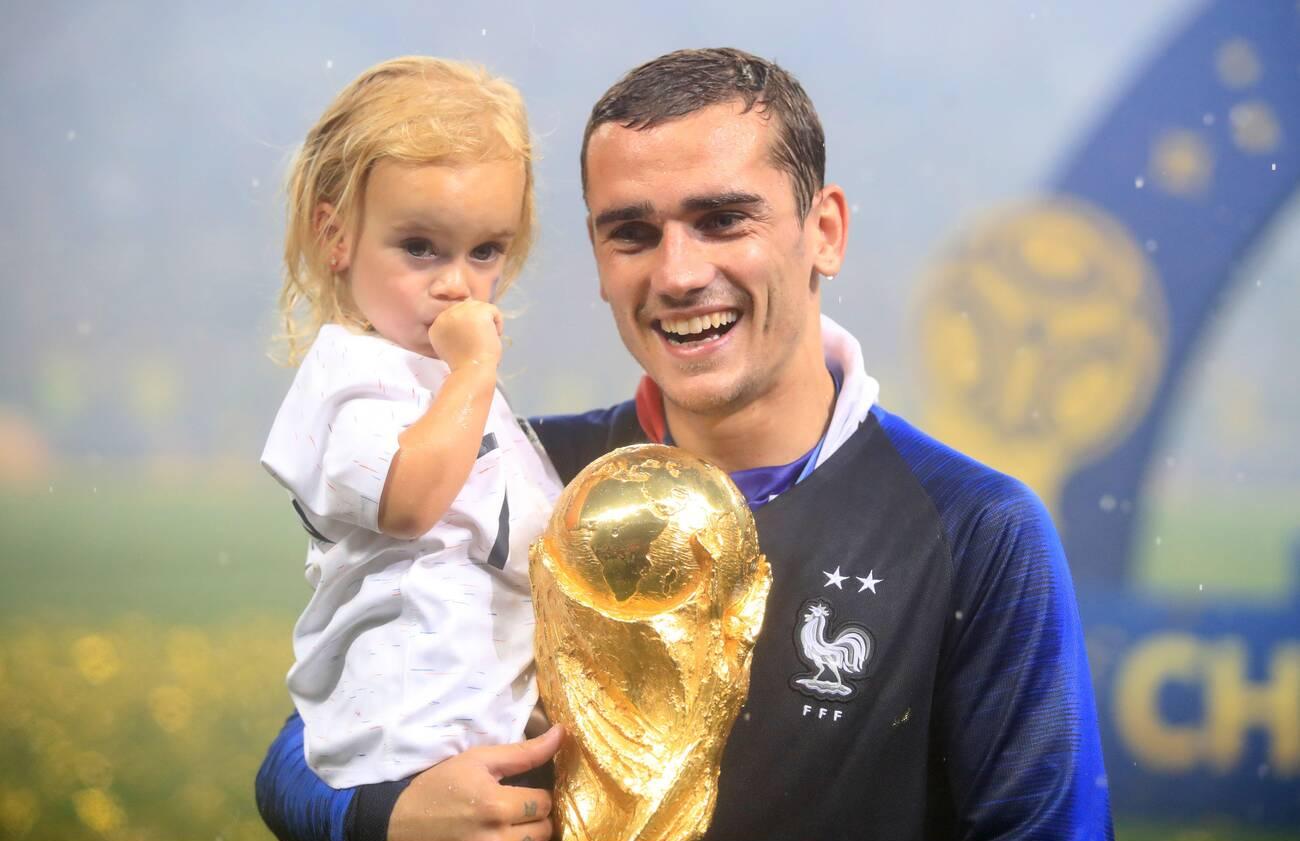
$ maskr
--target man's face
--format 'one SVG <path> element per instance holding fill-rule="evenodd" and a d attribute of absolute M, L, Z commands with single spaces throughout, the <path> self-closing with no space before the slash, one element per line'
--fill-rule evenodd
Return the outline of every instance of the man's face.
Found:
<path fill-rule="evenodd" d="M 818 375 L 807 364 L 820 368 L 819 299 L 813 272 L 818 249 L 818 226 L 797 214 L 791 177 L 769 161 L 775 126 L 756 109 L 745 112 L 739 102 L 713 106 L 647 130 L 633 130 L 608 122 L 594 131 L 587 150 L 589 223 L 603 297 L 609 304 L 624 344 L 670 401 L 688 412 L 706 414 L 733 412 L 766 395 L 777 394 L 794 378 Z"/>

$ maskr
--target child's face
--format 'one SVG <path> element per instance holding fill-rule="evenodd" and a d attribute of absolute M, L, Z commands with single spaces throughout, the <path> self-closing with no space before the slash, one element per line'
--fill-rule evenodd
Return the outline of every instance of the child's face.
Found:
<path fill-rule="evenodd" d="M 410 165 L 384 160 L 372 168 L 363 198 L 359 230 L 341 252 L 339 271 L 345 271 L 355 305 L 380 335 L 417 354 L 435 356 L 428 338 L 428 327 L 443 310 L 467 298 L 489 301 L 504 266 L 504 256 L 520 224 L 525 179 L 522 161 L 500 161 L 454 165 Z"/>

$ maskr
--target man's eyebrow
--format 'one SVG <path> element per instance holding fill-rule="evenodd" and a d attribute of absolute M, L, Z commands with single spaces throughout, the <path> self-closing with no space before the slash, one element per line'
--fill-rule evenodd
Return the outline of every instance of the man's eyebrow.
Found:
<path fill-rule="evenodd" d="M 761 210 L 769 209 L 768 202 L 760 195 L 738 191 L 729 191 L 720 193 L 706 194 L 688 197 L 681 202 L 681 209 L 686 212 L 694 212 L 714 210 L 726 207 L 752 207 Z M 634 221 L 653 215 L 654 207 L 649 201 L 603 211 L 595 217 L 593 227 L 598 228 L 615 222 Z"/>
<path fill-rule="evenodd" d="M 652 215 L 654 211 L 653 205 L 649 202 L 641 202 L 641 203 L 614 208 L 603 211 L 594 219 L 593 227 L 598 228 L 611 223 L 640 220 Z"/>
<path fill-rule="evenodd" d="M 736 191 L 687 197 L 682 203 L 682 209 L 686 211 L 702 211 L 713 210 L 733 206 L 747 206 L 765 209 L 769 206 L 767 202 L 761 195 Z"/>

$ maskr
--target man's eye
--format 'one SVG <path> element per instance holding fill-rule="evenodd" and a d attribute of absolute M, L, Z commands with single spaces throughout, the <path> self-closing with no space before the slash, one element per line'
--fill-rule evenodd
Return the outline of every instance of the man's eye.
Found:
<path fill-rule="evenodd" d="M 723 232 L 735 229 L 743 222 L 744 218 L 743 214 L 736 212 L 718 212 L 710 215 L 701 222 L 701 228 L 717 232 Z"/>
<path fill-rule="evenodd" d="M 423 238 L 412 238 L 402 242 L 401 246 L 410 256 L 418 258 L 429 258 L 437 256 L 431 241 Z"/>
<path fill-rule="evenodd" d="M 488 262 L 493 260 L 504 253 L 504 248 L 500 245 L 496 243 L 487 243 L 475 247 L 470 253 L 471 258 L 480 262 Z"/>
<path fill-rule="evenodd" d="M 652 244 L 658 239 L 658 230 L 651 226 L 643 223 L 634 222 L 621 225 L 611 231 L 608 238 L 617 244 L 636 245 L 647 245 Z"/>

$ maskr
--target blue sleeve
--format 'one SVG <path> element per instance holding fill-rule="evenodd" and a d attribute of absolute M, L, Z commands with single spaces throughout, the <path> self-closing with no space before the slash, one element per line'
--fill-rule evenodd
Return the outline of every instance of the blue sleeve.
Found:
<path fill-rule="evenodd" d="M 1076 600 L 1064 552 L 1048 513 L 1030 490 L 1013 479 L 988 471 L 961 494 L 978 504 L 955 504 L 942 514 L 953 554 L 954 573 L 951 609 L 939 669 L 936 714 L 954 806 L 963 839 L 1112 839 L 1113 829 L 1095 705 Z"/>
<path fill-rule="evenodd" d="M 287 720 L 269 749 L 256 778 L 255 789 L 256 801 L 264 822 L 280 841 L 346 841 L 348 811 L 356 793 L 355 789 L 336 790 L 327 785 L 307 765 L 303 748 L 303 722 L 295 711 Z"/>

